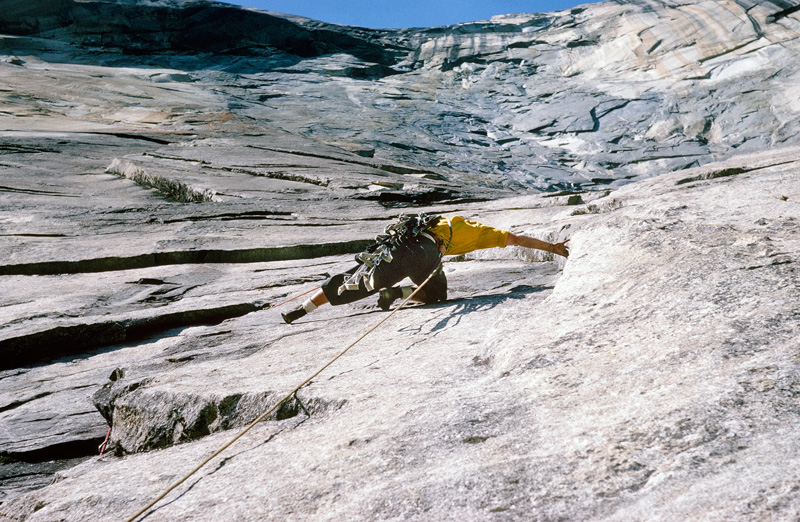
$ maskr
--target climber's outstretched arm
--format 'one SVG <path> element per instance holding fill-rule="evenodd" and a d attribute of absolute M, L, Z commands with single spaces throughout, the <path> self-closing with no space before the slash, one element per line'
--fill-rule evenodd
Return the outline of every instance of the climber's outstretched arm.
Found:
<path fill-rule="evenodd" d="M 559 255 L 565 257 L 569 257 L 569 251 L 566 243 L 570 240 L 568 239 L 559 243 L 553 244 L 528 236 L 509 233 L 506 242 L 506 246 L 519 246 L 541 250 Z"/>

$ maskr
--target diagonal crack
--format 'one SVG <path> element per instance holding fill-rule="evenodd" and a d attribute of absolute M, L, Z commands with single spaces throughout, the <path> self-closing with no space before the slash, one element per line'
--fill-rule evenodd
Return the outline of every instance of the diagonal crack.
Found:
<path fill-rule="evenodd" d="M 793 160 L 788 161 L 751 168 L 743 167 L 735 167 L 717 170 L 686 178 L 681 179 L 675 182 L 675 185 L 680 185 L 698 181 L 715 179 L 724 177 L 728 177 L 750 172 L 761 170 L 767 168 L 771 168 L 796 162 Z"/>
<path fill-rule="evenodd" d="M 32 396 L 21 399 L 2 406 L 0 406 L 0 413 L 14 409 L 28 403 L 48 396 L 52 394 L 52 392 L 49 391 L 45 392 L 39 393 Z"/>

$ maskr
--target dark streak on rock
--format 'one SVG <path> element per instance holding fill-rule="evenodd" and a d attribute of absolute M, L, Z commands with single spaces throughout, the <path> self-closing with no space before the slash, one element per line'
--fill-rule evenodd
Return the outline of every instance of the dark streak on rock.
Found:
<path fill-rule="evenodd" d="M 33 401 L 47 396 L 51 395 L 52 392 L 43 392 L 30 397 L 19 400 L 13 402 L 0 407 L 0 413 L 13 409 Z"/>
<path fill-rule="evenodd" d="M 767 23 L 773 23 L 796 12 L 800 11 L 800 5 L 795 5 L 776 13 L 772 15 L 768 15 L 766 19 Z"/>
<path fill-rule="evenodd" d="M 382 164 L 366 161 L 362 161 L 347 157 L 314 153 L 302 151 L 286 149 L 281 149 L 250 145 L 249 147 L 272 152 L 302 156 L 328 160 L 332 160 L 369 167 L 397 174 L 431 174 L 436 175 L 436 173 L 429 170 L 412 168 L 405 166 L 389 164 Z"/>
<path fill-rule="evenodd" d="M 675 182 L 675 185 L 680 185 L 698 181 L 709 180 L 733 176 L 741 174 L 792 163 L 795 161 L 788 161 L 777 164 L 751 168 L 745 167 L 735 167 L 713 171 L 696 176 L 681 179 Z"/>
<path fill-rule="evenodd" d="M 182 311 L 149 318 L 76 325 L 58 327 L 28 335 L 10 338 L 0 341 L 0 370 L 5 370 L 48 362 L 59 357 L 78 355 L 109 346 L 145 339 L 175 328 L 199 325 L 218 324 L 227 319 L 238 317 L 263 309 L 266 305 L 259 303 L 242 303 L 215 308 Z"/>
<path fill-rule="evenodd" d="M 22 452 L 0 452 L 0 457 L 26 463 L 42 463 L 61 460 L 65 460 L 91 456 L 97 454 L 97 450 L 98 444 L 102 442 L 102 438 L 98 439 L 92 438 L 90 439 L 83 439 L 73 440 L 40 448 L 34 450 Z"/>
<path fill-rule="evenodd" d="M 139 134 L 124 133 L 118 132 L 90 132 L 89 134 L 104 136 L 113 136 L 118 138 L 136 140 L 145 141 L 162 145 L 168 145 L 173 142 L 163 139 Z"/>
<path fill-rule="evenodd" d="M 256 248 L 236 250 L 206 250 L 161 252 L 125 257 L 109 257 L 71 261 L 55 261 L 9 265 L 0 265 L 0 275 L 47 275 L 90 273 L 136 269 L 179 264 L 226 263 L 251 263 L 305 259 L 362 252 L 373 240 L 354 240 L 348 242 Z"/>

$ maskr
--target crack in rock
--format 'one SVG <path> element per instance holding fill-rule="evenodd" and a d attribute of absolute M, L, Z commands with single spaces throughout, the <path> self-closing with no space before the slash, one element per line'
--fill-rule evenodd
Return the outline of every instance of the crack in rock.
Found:
<path fill-rule="evenodd" d="M 169 198 L 183 203 L 204 202 L 222 202 L 214 190 L 191 186 L 176 180 L 152 174 L 128 161 L 115 158 L 105 172 L 122 176 L 145 188 L 152 188 Z"/>
<path fill-rule="evenodd" d="M 784 162 L 756 167 L 733 167 L 711 171 L 699 175 L 681 179 L 675 182 L 675 185 L 680 185 L 698 181 L 709 180 L 733 176 L 741 174 L 793 163 L 795 163 L 794 159 Z"/>
<path fill-rule="evenodd" d="M 160 387 L 147 388 L 154 383 L 152 379 L 127 384 L 121 379 L 107 384 L 93 395 L 93 403 L 113 428 L 110 443 L 114 451 L 120 455 L 162 448 L 204 437 L 212 433 L 246 426 L 274 405 L 282 397 L 279 393 L 270 391 L 233 393 L 225 395 L 204 395 L 178 392 Z M 302 412 L 313 415 L 342 408 L 348 400 L 328 400 L 315 397 L 299 399 L 295 396 L 281 404 L 266 420 L 285 420 L 296 416 Z"/>
<path fill-rule="evenodd" d="M 69 261 L 52 261 L 6 265 L 0 265 L 0 275 L 46 275 L 75 274 L 114 271 L 129 270 L 159 266 L 183 264 L 226 263 L 255 263 L 316 258 L 337 255 L 359 253 L 373 242 L 372 240 L 354 240 L 342 242 L 230 250 L 208 249 L 185 251 L 159 252 L 126 257 L 109 257 Z"/>
<path fill-rule="evenodd" d="M 134 319 L 57 327 L 36 333 L 0 340 L 0 370 L 5 370 L 44 363 L 59 357 L 82 354 L 102 348 L 152 337 L 175 328 L 190 326 L 218 324 L 225 320 L 242 316 L 263 309 L 269 305 L 259 303 L 242 303 L 220 307 L 182 311 L 141 319 Z"/>

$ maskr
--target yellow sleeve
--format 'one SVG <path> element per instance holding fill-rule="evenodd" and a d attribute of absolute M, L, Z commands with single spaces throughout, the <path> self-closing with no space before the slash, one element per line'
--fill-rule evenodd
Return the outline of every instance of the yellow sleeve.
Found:
<path fill-rule="evenodd" d="M 484 225 L 474 220 L 469 220 L 456 216 L 449 219 L 449 226 L 446 218 L 442 218 L 431 230 L 435 234 L 440 237 L 445 245 L 449 245 L 445 255 L 459 255 L 481 249 L 499 247 L 504 248 L 509 232 Z M 450 230 L 452 226 L 452 241 L 450 241 Z"/>

